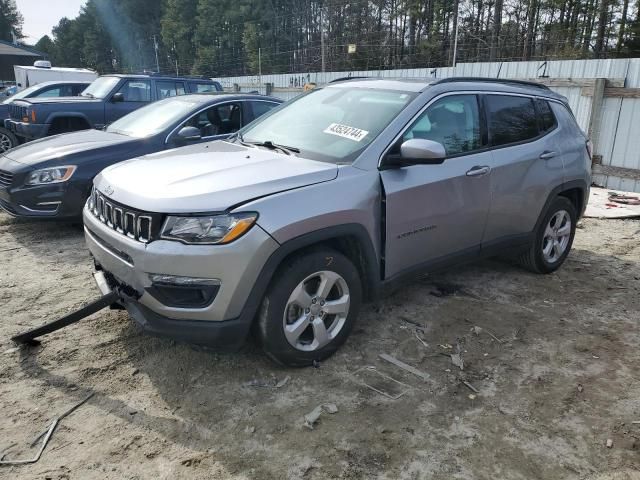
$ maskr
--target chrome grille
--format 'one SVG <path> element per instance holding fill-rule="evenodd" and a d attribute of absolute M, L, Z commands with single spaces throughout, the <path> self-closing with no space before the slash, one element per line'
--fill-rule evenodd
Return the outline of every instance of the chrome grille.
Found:
<path fill-rule="evenodd" d="M 130 238 L 143 243 L 147 243 L 154 239 L 160 227 L 161 221 L 161 214 L 143 212 L 118 204 L 105 196 L 94 187 L 88 201 L 88 209 L 99 221 L 115 231 Z"/>
<path fill-rule="evenodd" d="M 21 121 L 23 117 L 27 116 L 27 107 L 14 104 L 10 104 L 9 107 L 9 112 L 12 119 L 20 120 Z"/>
<path fill-rule="evenodd" d="M 0 170 L 0 186 L 2 186 L 7 187 L 11 185 L 13 181 L 13 174 L 11 173 L 6 171 Z"/>

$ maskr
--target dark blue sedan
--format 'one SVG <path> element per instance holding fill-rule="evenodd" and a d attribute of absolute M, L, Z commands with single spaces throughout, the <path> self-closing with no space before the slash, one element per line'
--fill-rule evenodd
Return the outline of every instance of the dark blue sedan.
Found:
<path fill-rule="evenodd" d="M 195 143 L 226 138 L 248 123 L 282 103 L 280 99 L 258 95 L 234 94 L 192 94 L 165 99 L 139 109 L 114 122 L 103 131 L 86 130 L 49 137 L 34 141 L 5 152 L 0 158 L 0 207 L 13 216 L 28 217 L 70 219 L 80 217 L 85 202 L 89 195 L 93 178 L 103 169 L 118 162 L 163 150 Z"/>

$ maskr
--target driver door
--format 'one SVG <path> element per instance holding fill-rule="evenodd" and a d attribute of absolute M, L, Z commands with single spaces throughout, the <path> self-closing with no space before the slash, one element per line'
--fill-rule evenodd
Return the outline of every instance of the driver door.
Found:
<path fill-rule="evenodd" d="M 440 264 L 457 258 L 478 256 L 490 205 L 490 174 L 491 154 L 486 149 L 486 136 L 482 127 L 478 96 L 471 94 L 457 94 L 442 97 L 434 102 L 404 131 L 388 154 L 399 154 L 401 143 L 412 138 L 427 139 L 441 143 L 445 147 L 446 159 L 440 164 L 411 166 L 381 171 L 380 175 L 386 197 L 386 213 L 385 276 L 387 280 L 401 274 Z"/>

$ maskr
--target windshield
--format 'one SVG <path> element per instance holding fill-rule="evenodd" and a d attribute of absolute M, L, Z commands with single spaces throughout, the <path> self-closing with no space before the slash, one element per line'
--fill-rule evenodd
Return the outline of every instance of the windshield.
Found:
<path fill-rule="evenodd" d="M 171 98 L 162 100 L 136 110 L 114 122 L 106 129 L 107 132 L 116 133 L 138 138 L 147 137 L 162 132 L 193 110 L 202 103 L 178 98 L 177 96 Z"/>
<path fill-rule="evenodd" d="M 42 84 L 37 84 L 29 87 L 17 93 L 3 101 L 4 104 L 9 103 L 15 100 L 26 98 L 32 93 L 37 90 L 41 88 L 42 88 Z"/>
<path fill-rule="evenodd" d="M 106 76 L 104 77 L 100 77 L 93 81 L 81 94 L 83 96 L 87 96 L 93 98 L 105 98 L 119 82 L 121 78 L 115 77 Z"/>
<path fill-rule="evenodd" d="M 311 159 L 336 163 L 351 163 L 381 132 L 413 98 L 414 94 L 407 92 L 360 88 L 338 87 L 330 87 L 312 91 L 253 124 L 243 131 L 241 140 L 248 143 L 269 143 L 289 147 L 300 151 L 300 156 Z"/>

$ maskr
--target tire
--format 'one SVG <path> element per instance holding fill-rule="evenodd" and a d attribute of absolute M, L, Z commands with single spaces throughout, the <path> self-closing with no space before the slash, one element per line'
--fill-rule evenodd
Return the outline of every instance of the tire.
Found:
<path fill-rule="evenodd" d="M 546 274 L 556 271 L 564 262 L 571 249 L 575 234 L 577 219 L 577 215 L 575 207 L 571 201 L 564 197 L 558 196 L 552 202 L 535 232 L 535 238 L 529 249 L 520 256 L 519 263 L 525 268 L 535 273 Z"/>
<path fill-rule="evenodd" d="M 0 127 L 0 154 L 5 152 L 19 145 L 19 142 L 17 138 L 13 133 L 8 130 L 4 128 Z"/>
<path fill-rule="evenodd" d="M 266 354 L 277 363 L 291 367 L 304 367 L 331 356 L 345 341 L 354 325 L 362 302 L 362 289 L 360 276 L 353 263 L 340 253 L 327 248 L 311 250 L 295 257 L 279 268 L 274 277 L 263 300 L 257 321 L 257 336 Z M 328 286 L 321 292 L 323 283 Z"/>

